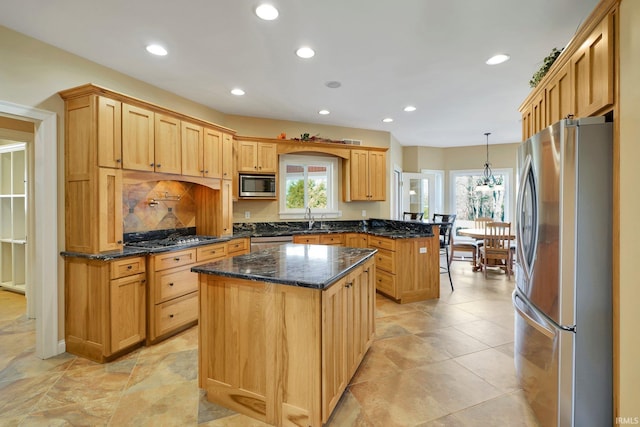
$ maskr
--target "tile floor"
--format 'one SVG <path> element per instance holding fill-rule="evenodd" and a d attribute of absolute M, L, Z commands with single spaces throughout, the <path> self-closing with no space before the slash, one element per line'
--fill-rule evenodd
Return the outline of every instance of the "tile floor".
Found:
<path fill-rule="evenodd" d="M 377 310 L 376 339 L 329 421 L 328 426 L 434 427 L 497 426 L 538 426 L 516 382 L 513 364 L 513 314 L 510 297 L 515 282 L 496 271 L 485 280 L 481 273 L 473 273 L 468 262 L 454 261 L 452 266 L 455 292 L 451 292 L 446 275 L 441 276 L 441 296 L 439 300 L 400 305 L 378 295 Z M 197 386 L 197 327 L 155 346 L 142 348 L 109 364 L 100 365 L 66 353 L 47 360 L 38 360 L 33 354 L 35 338 L 34 323 L 24 317 L 24 297 L 0 289 L 0 426 L 50 426 L 54 425 L 131 426 L 266 426 L 260 422 L 208 402 Z"/>

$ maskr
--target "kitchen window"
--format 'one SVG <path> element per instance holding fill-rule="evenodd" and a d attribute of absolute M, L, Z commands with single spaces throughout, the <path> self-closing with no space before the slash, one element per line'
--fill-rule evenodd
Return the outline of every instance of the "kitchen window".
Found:
<path fill-rule="evenodd" d="M 322 218 L 335 218 L 342 215 L 338 210 L 338 195 L 339 191 L 338 174 L 338 161 L 336 157 L 294 155 L 281 155 L 279 162 L 279 206 L 281 219 L 304 219 L 306 209 L 310 207 L 312 215 L 318 220 Z"/>

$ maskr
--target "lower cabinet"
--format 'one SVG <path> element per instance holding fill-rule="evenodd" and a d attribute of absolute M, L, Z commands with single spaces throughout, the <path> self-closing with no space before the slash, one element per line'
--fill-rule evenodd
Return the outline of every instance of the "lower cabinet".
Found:
<path fill-rule="evenodd" d="M 144 342 L 146 325 L 146 288 L 145 257 L 136 257 L 124 258 L 112 261 L 104 261 L 82 258 L 69 258 L 65 259 L 65 335 L 66 351 L 102 363 L 121 355 Z"/>
<path fill-rule="evenodd" d="M 333 233 L 329 234 L 325 233 L 324 234 L 298 235 L 293 236 L 293 243 L 310 244 L 337 245 L 344 246 L 345 242 L 345 233 Z"/>
<path fill-rule="evenodd" d="M 324 290 L 291 286 L 202 274 L 200 278 L 199 386 L 206 390 L 208 400 L 267 423 L 278 426 L 321 426 L 327 421 L 373 340 L 375 329 L 375 260 L 370 259 Z"/>

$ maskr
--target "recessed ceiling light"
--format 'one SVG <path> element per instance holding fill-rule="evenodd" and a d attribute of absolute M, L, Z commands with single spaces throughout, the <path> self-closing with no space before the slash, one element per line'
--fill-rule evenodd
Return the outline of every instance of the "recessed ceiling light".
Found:
<path fill-rule="evenodd" d="M 497 54 L 490 58 L 486 61 L 486 64 L 491 65 L 496 65 L 504 62 L 510 59 L 510 56 L 506 54 Z"/>
<path fill-rule="evenodd" d="M 384 118 L 382 121 L 386 123 L 390 123 L 393 122 L 393 118 L 392 118 L 386 117 L 388 118 Z"/>
<path fill-rule="evenodd" d="M 232 95 L 241 96 L 245 94 L 245 91 L 239 88 L 235 88 L 231 90 Z"/>
<path fill-rule="evenodd" d="M 406 106 L 404 109 L 405 112 L 412 112 L 416 110 L 416 107 L 414 106 L 408 105 L 410 106 Z"/>
<path fill-rule="evenodd" d="M 330 88 L 337 88 L 341 87 L 341 83 L 338 81 L 328 81 L 330 82 L 326 82 L 325 85 Z"/>
<path fill-rule="evenodd" d="M 307 59 L 312 57 L 315 55 L 315 51 L 312 49 L 308 47 L 301 47 L 296 51 L 296 55 L 301 58 Z"/>
<path fill-rule="evenodd" d="M 160 56 L 164 56 L 168 53 L 166 49 L 163 47 L 159 45 L 155 44 L 151 44 L 151 45 L 146 46 L 146 50 L 150 53 L 154 55 Z"/>
<path fill-rule="evenodd" d="M 330 114 L 330 111 L 325 109 L 324 109 L 317 112 L 321 115 L 326 115 Z"/>
<path fill-rule="evenodd" d="M 256 15 L 260 18 L 264 20 L 275 20 L 279 15 L 278 10 L 274 6 L 265 3 L 258 6 L 255 10 Z"/>

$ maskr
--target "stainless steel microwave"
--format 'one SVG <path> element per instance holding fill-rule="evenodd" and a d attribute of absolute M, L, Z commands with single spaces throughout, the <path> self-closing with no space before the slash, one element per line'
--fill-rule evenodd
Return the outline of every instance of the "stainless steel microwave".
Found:
<path fill-rule="evenodd" d="M 239 197 L 251 197 L 272 198 L 276 198 L 276 179 L 275 175 L 249 175 L 239 174 Z"/>

